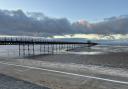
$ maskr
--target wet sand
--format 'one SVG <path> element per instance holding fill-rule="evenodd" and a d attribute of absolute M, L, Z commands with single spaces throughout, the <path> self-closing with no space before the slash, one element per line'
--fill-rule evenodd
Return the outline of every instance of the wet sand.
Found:
<path fill-rule="evenodd" d="M 128 52 L 107 52 L 109 53 L 94 55 L 87 55 L 71 54 L 63 54 L 47 55 L 39 55 L 35 56 L 27 57 L 27 59 L 31 59 L 43 61 L 53 62 L 68 63 L 84 64 L 87 65 L 93 65 L 106 66 L 111 67 L 124 68 L 128 68 Z"/>
<path fill-rule="evenodd" d="M 58 54 L 50 55 L 39 55 L 17 59 L 9 60 L 11 59 L 6 60 L 0 60 L 2 62 L 4 61 L 4 62 L 26 66 L 30 66 L 39 68 L 54 69 L 52 70 L 65 71 L 71 73 L 75 73 L 90 76 L 99 77 L 109 79 L 128 82 L 128 64 L 128 52 L 126 51 L 114 52 L 107 50 L 108 51 L 104 51 L 100 49 L 97 50 L 93 49 L 88 49 L 88 52 L 86 49 L 82 48 L 83 49 L 79 49 L 71 50 L 67 52 L 63 52 Z M 10 75 L 14 77 L 33 82 L 34 83 L 47 86 L 51 88 L 52 89 L 128 89 L 128 85 L 127 84 L 123 84 L 112 82 L 99 80 L 95 79 L 85 78 L 77 76 L 75 76 L 59 73 L 52 72 L 48 71 L 44 71 L 36 69 L 34 69 L 18 66 L 3 64 L 1 63 L 0 72 L 5 74 Z M 82 54 L 78 53 L 77 55 L 77 52 L 80 52 L 81 51 L 87 51 L 88 53 L 93 52 L 104 52 L 100 54 Z M 76 53 L 72 53 L 75 52 L 76 52 Z"/>
<path fill-rule="evenodd" d="M 4 73 L 4 74 L 18 78 L 18 79 L 22 79 L 26 81 L 31 81 L 33 83 L 38 84 L 40 85 L 49 87 L 51 89 L 128 89 L 128 84 L 125 84 L 113 82 L 100 80 L 88 78 L 86 77 L 71 75 L 61 73 L 46 71 L 44 69 L 44 71 L 36 69 L 33 69 L 25 67 L 10 65 L 5 64 L 1 63 L 0 66 L 0 73 Z M 122 80 L 127 81 L 127 80 L 122 79 L 122 77 L 118 77 L 120 76 L 116 77 L 116 80 L 122 81 L 124 81 Z M 79 73 L 79 70 L 76 71 Z M 102 76 L 104 75 L 100 76 L 100 77 L 104 77 Z M 65 66 L 68 68 L 70 67 Z M 124 78 L 126 79 L 128 77 Z M 30 88 L 25 88 L 28 89 Z M 91 75 L 90 73 L 89 75 Z M 35 87 L 34 89 L 36 89 Z M 108 77 L 109 79 L 109 76 Z"/>
<path fill-rule="evenodd" d="M 21 80 L 16 78 L 12 77 L 2 74 L 0 74 L 0 89 L 51 89 L 49 88 L 43 87 L 32 83 Z"/>

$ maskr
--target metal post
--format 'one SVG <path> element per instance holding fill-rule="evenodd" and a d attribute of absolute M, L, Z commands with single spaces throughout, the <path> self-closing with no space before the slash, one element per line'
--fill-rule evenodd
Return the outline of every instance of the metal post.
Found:
<path fill-rule="evenodd" d="M 45 53 L 45 43 L 44 45 L 44 55 Z"/>
<path fill-rule="evenodd" d="M 48 44 L 48 48 L 47 49 L 48 51 L 47 51 L 49 55 L 49 42 Z"/>
<path fill-rule="evenodd" d="M 52 44 L 52 54 L 54 54 L 54 44 Z"/>
<path fill-rule="evenodd" d="M 21 52 L 20 44 L 19 42 L 19 57 L 21 55 L 20 50 Z"/>
<path fill-rule="evenodd" d="M 42 50 L 42 45 L 40 43 L 40 55 Z"/>
<path fill-rule="evenodd" d="M 23 44 L 23 54 L 25 57 L 25 44 Z"/>
<path fill-rule="evenodd" d="M 35 54 L 34 49 L 35 51 L 34 46 L 34 42 L 33 45 L 33 56 Z"/>
<path fill-rule="evenodd" d="M 59 45 L 58 43 L 59 47 L 58 46 L 59 50 L 57 51 L 60 51 L 60 43 Z"/>
<path fill-rule="evenodd" d="M 58 47 L 56 43 L 56 53 L 58 51 Z"/>
<path fill-rule="evenodd" d="M 67 43 L 67 52 L 69 49 L 69 47 Z"/>
<path fill-rule="evenodd" d="M 30 51 L 29 44 L 28 45 L 28 55 L 30 55 Z"/>

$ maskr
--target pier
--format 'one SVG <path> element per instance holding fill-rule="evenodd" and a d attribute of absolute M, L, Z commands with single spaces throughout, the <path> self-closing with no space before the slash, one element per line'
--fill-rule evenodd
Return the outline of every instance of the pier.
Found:
<path fill-rule="evenodd" d="M 35 50 L 36 50 L 35 46 L 38 46 L 39 49 L 38 50 L 39 53 L 42 54 L 55 54 L 61 52 L 63 50 L 69 51 L 70 50 L 74 49 L 78 47 L 85 47 L 85 46 L 89 47 L 95 45 L 97 45 L 97 43 L 85 42 L 77 42 L 71 41 L 73 42 L 66 41 L 54 40 L 46 39 L 39 37 L 0 37 L 0 45 L 11 45 L 18 46 L 18 52 L 19 56 L 23 55 L 24 56 L 35 55 Z"/>

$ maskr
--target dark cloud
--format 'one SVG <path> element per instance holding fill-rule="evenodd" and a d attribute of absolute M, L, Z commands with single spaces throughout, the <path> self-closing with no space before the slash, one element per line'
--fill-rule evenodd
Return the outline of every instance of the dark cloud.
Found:
<path fill-rule="evenodd" d="M 44 36 L 60 34 L 60 35 L 63 34 L 69 34 L 73 33 L 73 32 L 70 22 L 65 18 L 58 19 L 54 18 L 50 18 L 45 16 L 41 13 L 27 13 L 27 15 L 21 10 L 14 11 L 0 10 L 0 33 L 3 34 L 21 35 L 31 35 Z"/>
<path fill-rule="evenodd" d="M 121 16 L 117 17 L 106 18 L 104 21 L 96 23 L 91 23 L 93 24 L 89 23 L 81 24 L 80 22 L 75 24 L 75 28 L 77 28 L 80 32 L 82 30 L 84 33 L 89 34 L 128 34 L 128 17 L 126 14 L 125 16 Z"/>
<path fill-rule="evenodd" d="M 128 34 L 128 16 L 118 16 L 120 17 L 115 17 L 109 18 L 106 20 L 102 22 L 94 24 L 92 27 L 92 28 L 94 31 L 94 33 L 101 34 Z"/>
<path fill-rule="evenodd" d="M 98 23 L 90 23 L 86 21 L 80 21 L 72 23 L 71 23 L 65 18 L 61 18 L 59 19 L 55 18 L 51 18 L 41 13 L 29 12 L 25 13 L 21 10 L 12 11 L 4 10 L 0 10 L 0 34 L 11 35 L 24 35 L 41 36 L 48 36 L 57 35 L 74 34 L 80 34 L 78 33 L 87 34 L 128 34 L 128 17 L 127 15 L 123 16 L 107 18 L 103 21 Z"/>

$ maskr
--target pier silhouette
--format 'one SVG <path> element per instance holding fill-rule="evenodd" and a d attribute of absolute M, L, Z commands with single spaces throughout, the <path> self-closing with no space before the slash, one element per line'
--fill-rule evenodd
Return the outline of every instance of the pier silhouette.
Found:
<path fill-rule="evenodd" d="M 45 39 L 40 37 L 0 37 L 0 45 L 17 45 L 18 47 L 18 52 L 19 56 L 23 55 L 24 56 L 35 55 L 35 45 L 38 45 L 39 46 L 39 50 L 37 50 L 41 53 L 39 54 L 55 54 L 62 51 L 62 50 L 66 50 L 66 51 L 77 48 L 78 47 L 85 47 L 85 46 L 89 47 L 95 45 L 97 45 L 97 43 L 87 42 L 77 42 L 71 41 L 73 42 L 69 41 L 71 42 L 68 41 L 54 40 Z"/>

